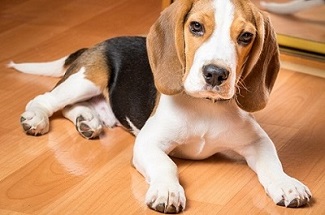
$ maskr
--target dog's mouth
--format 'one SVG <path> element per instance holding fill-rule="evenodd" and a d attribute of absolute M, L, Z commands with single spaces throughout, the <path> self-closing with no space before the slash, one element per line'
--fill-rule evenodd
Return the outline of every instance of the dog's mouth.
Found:
<path fill-rule="evenodd" d="M 205 99 L 212 101 L 213 103 L 218 102 L 222 102 L 231 100 L 231 99 L 235 96 L 230 93 L 221 94 L 220 92 L 204 90 L 195 93 L 189 92 L 187 92 L 185 93 L 193 97 Z"/>
<path fill-rule="evenodd" d="M 214 103 L 219 102 L 225 102 L 230 100 L 233 98 L 226 99 L 220 98 L 216 98 L 218 99 L 214 98 L 206 97 L 205 99 L 209 100 Z"/>
<path fill-rule="evenodd" d="M 206 83 L 202 84 L 187 84 L 184 88 L 185 93 L 193 97 L 206 99 L 210 100 L 214 102 L 221 101 L 227 101 L 231 100 L 234 96 L 235 92 L 234 87 L 228 82 L 225 83 L 221 85 L 213 86 L 211 85 Z"/>
<path fill-rule="evenodd" d="M 227 101 L 233 98 L 234 94 L 231 92 L 230 87 L 226 85 L 227 86 L 215 86 L 213 87 L 209 85 L 205 85 L 203 89 L 202 94 L 206 96 L 204 98 L 214 101 Z"/>

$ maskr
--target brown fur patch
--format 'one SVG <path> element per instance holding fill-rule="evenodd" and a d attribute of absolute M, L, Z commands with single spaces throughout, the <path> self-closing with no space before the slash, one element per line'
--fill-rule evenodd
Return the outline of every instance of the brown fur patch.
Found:
<path fill-rule="evenodd" d="M 247 2 L 245 3 L 242 1 L 234 1 L 235 9 L 234 19 L 233 23 L 231 27 L 231 37 L 235 44 L 236 44 L 237 64 L 236 72 L 237 78 L 237 82 L 240 77 L 242 70 L 251 50 L 252 47 L 257 33 L 257 29 L 255 26 L 255 22 L 253 16 L 252 9 Z M 245 46 L 239 45 L 237 41 L 239 36 L 243 32 L 248 32 L 253 33 L 254 37 L 252 41 L 249 45 Z"/>
<path fill-rule="evenodd" d="M 109 69 L 107 64 L 105 60 L 104 51 L 104 44 L 100 44 L 91 48 L 90 48 L 81 54 L 71 65 L 62 79 L 58 82 L 57 86 L 66 80 L 67 78 L 76 73 L 83 67 L 85 68 L 85 78 L 89 80 L 99 87 L 106 99 L 108 98 L 108 94 L 107 87 L 109 79 Z"/>
<path fill-rule="evenodd" d="M 161 15 L 150 29 L 147 38 L 147 48 L 149 60 L 154 77 L 155 84 L 159 92 L 169 95 L 173 95 L 182 92 L 183 88 L 182 79 L 184 74 L 185 64 L 184 35 L 184 25 L 185 19 L 192 6 L 198 0 L 180 0 L 176 1 L 163 11 Z"/>
<path fill-rule="evenodd" d="M 250 2 L 239 0 L 233 0 L 236 10 L 235 18 L 238 24 L 234 24 L 232 28 L 232 32 L 237 32 L 241 25 L 246 30 L 251 30 L 256 29 L 255 38 L 250 45 L 245 48 L 237 48 L 237 53 L 239 56 L 239 64 L 238 71 L 241 73 L 236 100 L 239 107 L 249 112 L 257 111 L 263 109 L 266 105 L 278 73 L 280 65 L 278 45 L 276 41 L 276 35 L 268 17 L 261 12 L 257 7 Z M 235 38 L 236 34 L 235 33 L 231 36 Z"/>
<path fill-rule="evenodd" d="M 82 62 L 86 68 L 86 72 L 85 74 L 87 79 L 88 79 L 98 86 L 102 91 L 107 88 L 108 83 L 109 79 L 109 72 L 108 74 L 109 69 L 104 55 L 104 44 L 99 44 L 101 45 L 96 46 L 92 49 L 89 50 L 89 52 L 85 53 L 85 55 L 81 57 Z"/>
<path fill-rule="evenodd" d="M 198 48 L 205 42 L 209 39 L 212 34 L 215 27 L 214 12 L 212 6 L 212 0 L 204 0 L 198 2 L 194 4 L 191 10 L 187 16 L 187 19 L 184 26 L 184 35 L 186 59 L 186 69 L 185 74 L 183 78 L 183 82 L 185 80 L 193 63 L 195 54 Z M 205 32 L 203 36 L 197 36 L 193 35 L 190 31 L 190 22 L 198 22 L 204 26 Z"/>

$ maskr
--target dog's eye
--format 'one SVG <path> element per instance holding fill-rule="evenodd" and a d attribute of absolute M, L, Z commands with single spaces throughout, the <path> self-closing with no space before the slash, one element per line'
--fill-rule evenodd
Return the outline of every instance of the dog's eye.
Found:
<path fill-rule="evenodd" d="M 190 31 L 193 35 L 198 36 L 203 36 L 205 29 L 204 31 L 204 27 L 201 23 L 194 21 L 190 23 Z"/>
<path fill-rule="evenodd" d="M 249 44 L 252 40 L 253 38 L 253 34 L 249 32 L 243 32 L 243 34 L 242 32 L 238 38 L 238 42 L 240 45 L 244 45 L 245 46 Z"/>

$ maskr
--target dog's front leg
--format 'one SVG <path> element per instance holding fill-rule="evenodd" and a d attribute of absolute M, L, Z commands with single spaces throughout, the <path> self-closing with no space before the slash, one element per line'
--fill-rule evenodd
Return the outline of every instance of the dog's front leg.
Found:
<path fill-rule="evenodd" d="M 133 163 L 136 168 L 146 179 L 150 186 L 146 195 L 146 203 L 150 208 L 163 213 L 177 213 L 182 211 L 185 207 L 186 201 L 183 187 L 179 183 L 177 167 L 175 163 L 169 158 L 168 153 L 176 146 L 170 141 L 165 138 L 171 135 L 168 131 L 154 127 L 155 123 L 149 120 L 139 133 L 136 139 L 134 148 Z"/>
<path fill-rule="evenodd" d="M 263 186 L 268 194 L 277 205 L 288 207 L 300 207 L 308 203 L 311 197 L 311 193 L 307 187 L 302 183 L 296 179 L 289 176 L 284 172 L 280 161 L 273 143 L 264 131 L 257 125 L 256 125 L 258 137 L 254 142 L 246 146 L 240 147 L 241 148 L 237 151 L 245 157 L 248 164 L 257 174 L 260 182 Z"/>

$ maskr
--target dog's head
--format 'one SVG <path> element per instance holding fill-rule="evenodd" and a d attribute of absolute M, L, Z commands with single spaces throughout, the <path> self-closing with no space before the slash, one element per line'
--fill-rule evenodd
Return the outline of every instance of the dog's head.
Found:
<path fill-rule="evenodd" d="M 273 29 L 268 18 L 263 14 L 249 1 L 239 0 L 178 0 L 163 11 L 161 15 L 151 28 L 147 40 L 147 45 L 149 60 L 153 71 L 156 88 L 163 94 L 172 95 L 185 91 L 189 96 L 219 100 L 236 99 L 238 105 L 243 109 L 250 112 L 259 110 L 265 107 L 279 70 L 279 64 L 278 47 Z"/>

